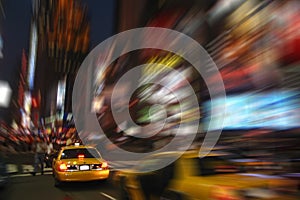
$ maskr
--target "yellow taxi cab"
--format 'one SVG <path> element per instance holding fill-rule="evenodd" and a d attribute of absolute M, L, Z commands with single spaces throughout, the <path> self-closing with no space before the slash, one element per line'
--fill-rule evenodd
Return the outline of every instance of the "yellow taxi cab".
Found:
<path fill-rule="evenodd" d="M 160 165 L 173 157 L 178 157 L 178 152 L 172 152 L 156 154 L 144 159 L 136 168 L 129 170 L 124 170 L 117 173 L 114 177 L 114 181 L 120 185 L 122 199 L 141 200 L 163 199 L 178 200 L 194 200 L 198 199 L 203 200 L 235 200 L 258 199 L 286 200 L 291 199 L 298 199 L 296 196 L 297 190 L 295 182 L 281 177 L 267 175 L 246 173 L 240 170 L 239 167 L 224 159 L 224 157 L 216 153 L 212 153 L 204 157 L 199 157 L 198 152 L 194 151 L 189 151 L 182 154 L 179 159 L 163 168 L 154 170 L 156 165 Z"/>
<path fill-rule="evenodd" d="M 62 182 L 83 181 L 89 181 L 104 180 L 109 177 L 109 172 L 108 164 L 101 156 L 97 149 L 93 147 L 80 145 L 78 144 L 74 144 L 76 145 L 63 147 L 59 152 L 57 157 L 53 161 L 52 166 L 53 174 L 55 182 L 55 186 L 59 186 Z"/>

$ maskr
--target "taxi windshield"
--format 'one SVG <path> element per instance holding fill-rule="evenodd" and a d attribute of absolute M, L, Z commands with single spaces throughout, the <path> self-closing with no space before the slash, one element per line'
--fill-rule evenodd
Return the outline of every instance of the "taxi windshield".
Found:
<path fill-rule="evenodd" d="M 236 173 L 241 172 L 241 171 L 238 166 L 237 166 L 232 162 L 221 157 L 215 156 L 211 156 L 213 157 L 205 157 L 200 159 L 198 158 L 196 159 L 200 168 L 199 174 L 197 174 L 202 176 L 206 175 L 211 175 L 229 173 Z"/>
<path fill-rule="evenodd" d="M 81 156 L 85 158 L 101 158 L 101 156 L 97 150 L 93 148 L 80 148 L 76 149 L 67 149 L 62 152 L 61 159 L 72 159 L 79 158 Z"/>
<path fill-rule="evenodd" d="M 149 157 L 145 158 L 136 166 L 135 171 L 140 172 L 146 172 L 155 171 L 159 169 L 161 168 L 157 166 L 164 166 L 164 167 L 168 166 L 172 164 L 175 159 L 176 161 L 176 156 L 174 159 L 174 155 L 163 155 L 165 156 Z"/>

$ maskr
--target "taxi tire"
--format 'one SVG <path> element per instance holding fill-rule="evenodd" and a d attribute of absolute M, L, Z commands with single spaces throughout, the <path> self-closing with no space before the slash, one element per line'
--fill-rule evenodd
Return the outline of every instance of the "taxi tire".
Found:
<path fill-rule="evenodd" d="M 54 186 L 56 187 L 60 187 L 62 184 L 62 182 L 56 178 L 54 178 Z"/>
<path fill-rule="evenodd" d="M 126 189 L 124 188 L 126 188 L 126 184 L 125 179 L 123 176 L 120 180 L 120 192 L 121 200 L 129 200 L 130 198 L 129 199 L 129 194 L 128 194 Z"/>
<path fill-rule="evenodd" d="M 108 182 L 108 178 L 104 179 L 101 179 L 97 181 L 99 184 L 104 184 Z"/>
<path fill-rule="evenodd" d="M 182 200 L 184 199 L 182 194 L 179 193 L 175 191 L 173 191 L 167 190 L 169 191 L 165 191 L 161 196 L 160 199 L 163 200 Z"/>

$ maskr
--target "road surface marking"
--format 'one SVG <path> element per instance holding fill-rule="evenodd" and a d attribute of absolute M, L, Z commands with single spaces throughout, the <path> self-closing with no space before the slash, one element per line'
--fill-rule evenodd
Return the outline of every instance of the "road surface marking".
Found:
<path fill-rule="evenodd" d="M 33 176 L 30 174 L 18 174 L 14 175 L 9 176 L 11 177 L 22 177 Z"/>
<path fill-rule="evenodd" d="M 117 200 L 117 199 L 105 193 L 101 192 L 99 193 L 109 199 L 113 200 Z"/>

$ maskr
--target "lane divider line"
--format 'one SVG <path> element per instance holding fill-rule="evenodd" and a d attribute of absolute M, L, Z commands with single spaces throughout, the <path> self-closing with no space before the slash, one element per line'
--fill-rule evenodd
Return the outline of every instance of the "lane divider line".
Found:
<path fill-rule="evenodd" d="M 100 194 L 111 200 L 117 200 L 117 199 L 103 192 L 100 192 Z"/>

